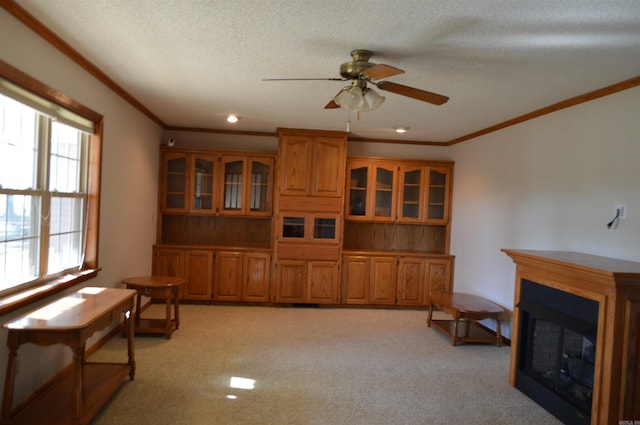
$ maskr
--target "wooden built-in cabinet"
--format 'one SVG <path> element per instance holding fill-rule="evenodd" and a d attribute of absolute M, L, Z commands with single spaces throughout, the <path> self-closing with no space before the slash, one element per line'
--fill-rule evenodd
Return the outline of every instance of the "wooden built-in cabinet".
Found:
<path fill-rule="evenodd" d="M 447 224 L 449 220 L 452 164 L 438 162 L 371 159 L 353 157 L 347 160 L 347 194 L 345 219 L 350 220 L 428 224 Z"/>
<path fill-rule="evenodd" d="M 275 286 L 273 298 L 274 302 L 297 303 L 334 304 L 338 302 L 338 292 L 340 273 L 339 262 L 329 261 L 286 260 L 279 260 L 276 265 Z"/>
<path fill-rule="evenodd" d="M 242 215 L 267 216 L 272 215 L 272 186 L 274 167 L 274 159 L 270 157 L 240 156 L 221 156 L 222 188 L 219 206 L 219 214 Z"/>
<path fill-rule="evenodd" d="M 432 293 L 451 291 L 451 273 L 453 262 L 453 258 L 449 256 L 433 256 L 412 254 L 374 253 L 357 253 L 345 253 L 342 277 L 342 300 L 344 304 L 427 306 Z"/>
<path fill-rule="evenodd" d="M 157 241 L 154 247 L 153 274 L 180 276 L 188 280 L 179 293 L 183 300 L 226 302 L 338 304 L 425 307 L 434 292 L 450 291 L 453 271 L 453 257 L 449 255 L 449 244 L 453 163 L 445 161 L 406 160 L 366 157 L 346 157 L 347 132 L 278 129 L 278 154 L 242 151 L 225 151 L 162 147 Z"/>
<path fill-rule="evenodd" d="M 221 301 L 232 301 L 265 302 L 269 301 L 270 278 L 271 268 L 271 255 L 267 253 L 230 251 L 217 251 L 215 260 L 214 299 Z"/>
<path fill-rule="evenodd" d="M 160 211 L 165 214 L 196 214 L 213 215 L 217 214 L 255 216 L 271 216 L 273 207 L 274 156 L 269 154 L 255 154 L 244 152 L 224 152 L 171 148 L 161 148 Z"/>
<path fill-rule="evenodd" d="M 153 275 L 182 277 L 186 280 L 186 284 L 182 285 L 179 290 L 179 295 L 181 299 L 190 300 L 210 300 L 212 292 L 213 266 L 213 255 L 212 251 L 203 249 L 181 248 L 168 248 L 154 247 Z"/>
<path fill-rule="evenodd" d="M 210 214 L 215 212 L 217 199 L 216 185 L 217 159 L 216 154 L 197 153 L 182 151 L 162 151 L 162 158 L 161 173 L 160 210 L 166 213 L 177 213 Z"/>
<path fill-rule="evenodd" d="M 278 190 L 281 195 L 333 197 L 342 197 L 344 189 L 344 180 L 346 153 L 346 133 L 285 129 L 279 129 L 280 136 L 278 158 L 279 167 L 278 174 Z"/>
<path fill-rule="evenodd" d="M 190 247 L 169 247 L 155 246 L 154 253 L 153 273 L 157 275 L 175 276 L 184 278 L 187 282 L 180 289 L 180 299 L 187 300 L 212 301 L 210 300 L 229 301 L 269 302 L 271 271 L 271 252 L 267 250 L 230 250 L 216 247 L 197 249 Z"/>

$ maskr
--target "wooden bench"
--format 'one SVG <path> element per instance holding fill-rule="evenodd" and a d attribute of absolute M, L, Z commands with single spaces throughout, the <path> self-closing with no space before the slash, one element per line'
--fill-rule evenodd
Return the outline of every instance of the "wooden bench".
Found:
<path fill-rule="evenodd" d="M 439 330 L 450 338 L 454 347 L 458 342 L 477 343 L 494 343 L 501 347 L 502 342 L 500 318 L 504 311 L 502 307 L 481 297 L 474 295 L 454 292 L 433 294 L 430 301 L 427 322 L 428 326 Z M 492 333 L 485 328 L 478 325 L 477 320 L 492 319 L 496 321 L 496 335 Z M 452 319 L 444 320 L 433 320 L 433 314 L 434 306 L 453 317 Z M 465 326 L 458 326 L 462 320 Z"/>

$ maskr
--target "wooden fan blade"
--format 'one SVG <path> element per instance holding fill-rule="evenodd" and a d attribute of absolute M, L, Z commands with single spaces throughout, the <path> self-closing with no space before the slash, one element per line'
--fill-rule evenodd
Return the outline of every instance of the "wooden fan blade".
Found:
<path fill-rule="evenodd" d="M 399 84 L 386 81 L 381 82 L 374 84 L 382 90 L 389 91 L 394 93 L 437 105 L 441 105 L 447 102 L 449 98 L 445 96 L 430 92 L 406 86 Z"/>
<path fill-rule="evenodd" d="M 342 78 L 265 78 L 267 79 L 262 79 L 262 81 L 346 81 L 346 79 Z"/>
<path fill-rule="evenodd" d="M 347 86 L 346 88 L 342 88 L 332 99 L 324 108 L 325 109 L 335 109 L 340 108 L 340 105 L 336 103 L 334 99 L 341 93 L 345 90 L 349 88 Z"/>
<path fill-rule="evenodd" d="M 333 100 L 333 99 L 323 108 L 326 109 L 336 109 L 341 107 Z"/>
<path fill-rule="evenodd" d="M 396 75 L 402 74 L 406 71 L 388 65 L 382 64 L 378 64 L 361 72 L 361 76 L 362 75 L 368 78 L 373 79 L 387 78 Z"/>

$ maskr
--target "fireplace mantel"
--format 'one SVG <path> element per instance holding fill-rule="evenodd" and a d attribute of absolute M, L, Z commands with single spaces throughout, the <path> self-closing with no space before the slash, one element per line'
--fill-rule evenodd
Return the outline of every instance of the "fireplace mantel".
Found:
<path fill-rule="evenodd" d="M 616 424 L 624 420 L 640 420 L 640 263 L 574 252 L 502 249 L 504 253 L 511 257 L 516 265 L 515 296 L 512 332 L 510 381 L 515 387 L 519 353 L 521 313 L 519 307 L 522 280 L 527 280 L 595 301 L 599 304 L 598 313 L 597 337 L 591 424 Z"/>

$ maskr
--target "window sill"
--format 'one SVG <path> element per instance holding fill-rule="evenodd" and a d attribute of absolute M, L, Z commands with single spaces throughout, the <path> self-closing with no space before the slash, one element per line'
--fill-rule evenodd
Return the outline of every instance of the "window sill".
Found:
<path fill-rule="evenodd" d="M 34 287 L 0 298 L 0 316 L 4 315 L 24 307 L 69 288 L 96 277 L 100 269 L 88 269 L 75 274 L 63 276 L 47 283 Z"/>

